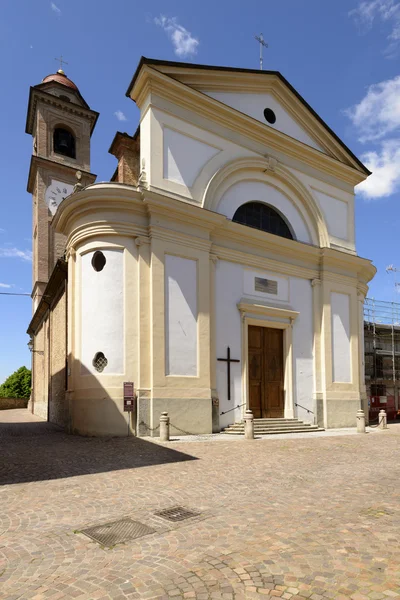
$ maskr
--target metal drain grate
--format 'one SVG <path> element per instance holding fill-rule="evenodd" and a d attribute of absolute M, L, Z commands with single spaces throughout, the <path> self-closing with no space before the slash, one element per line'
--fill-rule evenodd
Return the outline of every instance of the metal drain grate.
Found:
<path fill-rule="evenodd" d="M 127 518 L 117 521 L 87 528 L 80 532 L 84 534 L 100 544 L 107 547 L 111 547 L 117 544 L 133 540 L 155 532 L 155 530 L 143 524 Z"/>
<path fill-rule="evenodd" d="M 158 511 L 154 514 L 157 516 L 161 517 L 170 521 L 175 522 L 186 520 L 186 519 L 195 517 L 200 515 L 200 513 L 193 511 L 181 506 L 178 506 Z"/>

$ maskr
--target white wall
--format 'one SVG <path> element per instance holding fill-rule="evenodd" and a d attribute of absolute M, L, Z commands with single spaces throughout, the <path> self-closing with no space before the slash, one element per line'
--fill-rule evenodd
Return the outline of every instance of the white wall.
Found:
<path fill-rule="evenodd" d="M 91 263 L 94 251 L 89 252 L 81 256 L 81 299 L 82 313 L 81 336 L 81 374 L 92 373 L 98 377 L 103 375 L 116 374 L 122 374 L 124 370 L 124 256 L 123 250 L 115 249 L 101 249 L 106 259 L 106 263 L 102 271 L 95 271 Z M 92 362 L 97 352 L 103 352 L 109 363 L 102 373 L 98 373 L 93 366 Z"/>
<path fill-rule="evenodd" d="M 197 323 L 197 261 L 166 254 L 165 259 L 165 272 L 166 332 L 166 375 L 197 376 L 197 352 L 198 346 Z"/>
<path fill-rule="evenodd" d="M 333 382 L 351 382 L 351 365 L 350 342 L 350 295 L 333 292 L 331 296 L 332 332 L 332 378 Z"/>
<path fill-rule="evenodd" d="M 207 162 L 220 151 L 219 149 L 169 128 L 164 127 L 163 134 L 163 176 L 164 178 L 190 188 L 193 184 L 198 174 Z"/>
<path fill-rule="evenodd" d="M 263 202 L 275 208 L 283 215 L 294 232 L 296 240 L 304 242 L 311 243 L 311 237 L 307 226 L 301 214 L 291 201 L 281 192 L 267 183 L 249 180 L 247 181 L 242 181 L 231 186 L 223 196 L 218 206 L 218 212 L 225 215 L 230 219 L 232 219 L 237 209 L 241 205 L 251 201 L 258 201 Z"/>
<path fill-rule="evenodd" d="M 313 411 L 314 374 L 313 355 L 313 315 L 312 292 L 311 281 L 292 277 L 290 281 L 291 304 L 299 314 L 293 326 L 293 359 L 294 363 L 293 374 L 293 390 L 294 402 L 312 411 Z M 308 413 L 302 408 L 295 406 L 295 414 L 299 419 L 307 421 L 313 421 L 313 415 Z"/>
<path fill-rule="evenodd" d="M 325 218 L 329 234 L 333 236 L 347 241 L 349 237 L 348 232 L 348 206 L 346 202 L 316 190 L 315 189 L 314 193 L 321 208 Z"/>
<path fill-rule="evenodd" d="M 237 305 L 243 295 L 243 266 L 223 261 L 218 261 L 216 268 L 216 283 L 215 287 L 216 293 L 216 358 L 226 358 L 228 345 L 231 352 L 231 358 L 241 360 L 241 322 L 240 315 Z M 231 364 L 231 401 L 227 400 L 227 363 L 216 361 L 217 389 L 219 400 L 219 412 L 230 410 L 234 407 L 243 403 L 241 379 L 242 362 Z M 224 427 L 241 419 L 241 408 L 220 417 L 220 426 Z"/>
<path fill-rule="evenodd" d="M 270 272 L 252 270 L 241 265 L 224 261 L 218 261 L 216 269 L 215 301 L 216 305 L 216 358 L 226 358 L 227 346 L 231 348 L 231 357 L 241 361 L 231 365 L 231 401 L 227 400 L 227 363 L 217 361 L 216 365 L 218 397 L 220 401 L 219 412 L 227 411 L 244 402 L 241 377 L 242 369 L 242 329 L 240 314 L 236 304 L 244 297 L 269 305 L 292 309 L 300 313 L 293 325 L 293 367 L 294 401 L 313 411 L 313 389 L 314 385 L 313 354 L 312 286 L 310 281 L 292 277 L 288 277 Z M 251 281 L 255 276 L 278 281 L 277 296 L 265 295 L 255 292 L 251 293 L 252 286 Z M 241 419 L 242 409 L 237 409 L 220 417 L 221 428 Z M 306 412 L 299 409 L 298 416 L 302 419 L 310 419 Z"/>
<path fill-rule="evenodd" d="M 248 115 L 272 128 L 276 129 L 320 151 L 325 151 L 317 143 L 288 113 L 272 95 L 265 93 L 264 94 L 213 92 L 204 92 L 209 96 L 243 113 Z M 276 121 L 273 125 L 266 122 L 263 112 L 265 108 L 269 108 L 273 110 L 276 116 Z"/>

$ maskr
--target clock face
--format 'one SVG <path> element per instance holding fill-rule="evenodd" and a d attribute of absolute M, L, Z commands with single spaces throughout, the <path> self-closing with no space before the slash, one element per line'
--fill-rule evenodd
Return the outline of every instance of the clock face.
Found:
<path fill-rule="evenodd" d="M 50 186 L 46 189 L 45 200 L 47 205 L 52 215 L 56 213 L 58 207 L 62 200 L 73 192 L 73 185 L 61 182 L 56 180 L 52 180 Z"/>

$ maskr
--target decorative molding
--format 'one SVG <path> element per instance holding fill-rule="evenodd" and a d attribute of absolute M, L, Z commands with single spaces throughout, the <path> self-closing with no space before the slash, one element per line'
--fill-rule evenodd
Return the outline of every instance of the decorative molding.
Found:
<path fill-rule="evenodd" d="M 314 132 L 318 130 L 324 136 L 324 142 L 317 138 L 318 142 L 326 148 L 328 155 L 313 148 L 273 128 L 266 128 L 265 124 L 218 101 L 164 74 L 157 70 L 145 65 L 141 70 L 131 91 L 131 97 L 141 109 L 150 94 L 151 105 L 156 96 L 168 100 L 182 109 L 200 114 L 209 120 L 210 126 L 215 122 L 227 129 L 234 129 L 237 134 L 257 140 L 262 144 L 289 155 L 315 168 L 319 171 L 323 171 L 348 182 L 354 186 L 366 179 L 367 174 L 363 171 L 354 158 L 348 153 L 343 148 L 310 113 L 307 119 L 312 120 L 312 128 Z M 294 98 L 291 103 L 295 108 L 296 116 L 300 105 Z"/>
<path fill-rule="evenodd" d="M 267 172 L 269 170 L 273 172 L 275 172 L 276 166 L 277 168 L 278 160 L 272 156 L 266 155 L 267 163 L 266 168 Z"/>
<path fill-rule="evenodd" d="M 288 169 L 271 156 L 266 162 L 265 158 L 245 157 L 231 161 L 218 170 L 211 179 L 205 191 L 203 199 L 203 207 L 216 212 L 220 201 L 224 194 L 235 181 L 243 181 L 245 173 L 248 179 L 258 178 L 265 183 L 274 187 L 286 196 L 298 210 L 306 224 L 308 219 L 312 224 L 314 231 L 310 231 L 310 227 L 307 227 L 313 243 L 322 247 L 329 247 L 330 239 L 324 217 L 314 197 L 302 182 Z M 274 176 L 266 179 L 266 174 L 270 173 Z M 273 169 L 269 168 L 272 163 Z"/>
<path fill-rule="evenodd" d="M 143 158 L 142 160 L 141 169 L 138 180 L 138 186 L 139 190 L 143 191 L 148 189 L 148 184 L 146 172 L 145 167 L 145 159 Z"/>
<path fill-rule="evenodd" d="M 251 314 L 256 315 L 260 315 L 289 320 L 290 324 L 297 318 L 300 313 L 296 311 L 291 310 L 267 305 L 254 302 L 248 299 L 243 299 L 236 305 L 241 313 Z"/>

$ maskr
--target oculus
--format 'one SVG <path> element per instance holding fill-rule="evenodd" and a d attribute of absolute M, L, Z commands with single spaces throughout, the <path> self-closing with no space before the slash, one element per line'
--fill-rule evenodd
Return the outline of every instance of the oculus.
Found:
<path fill-rule="evenodd" d="M 295 239 L 287 223 L 279 213 L 271 207 L 261 202 L 256 202 L 252 201 L 242 205 L 236 210 L 232 220 L 235 222 L 273 234 L 290 239 Z"/>
<path fill-rule="evenodd" d="M 265 108 L 264 111 L 264 117 L 269 124 L 274 124 L 276 121 L 276 116 L 273 110 L 269 108 Z"/>
<path fill-rule="evenodd" d="M 102 271 L 106 263 L 106 258 L 102 252 L 100 251 L 96 251 L 93 255 L 91 263 L 94 270 L 98 272 Z"/>

